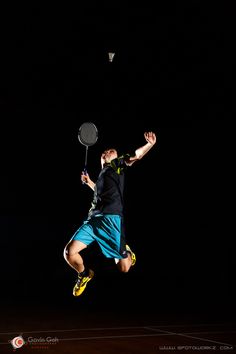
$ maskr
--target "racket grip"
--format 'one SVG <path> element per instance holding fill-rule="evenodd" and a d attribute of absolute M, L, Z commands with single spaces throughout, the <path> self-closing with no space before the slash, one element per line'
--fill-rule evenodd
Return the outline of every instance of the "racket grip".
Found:
<path fill-rule="evenodd" d="M 87 175 L 87 169 L 85 167 L 82 172 L 82 174 Z M 83 180 L 82 183 L 82 184 L 86 184 Z"/>

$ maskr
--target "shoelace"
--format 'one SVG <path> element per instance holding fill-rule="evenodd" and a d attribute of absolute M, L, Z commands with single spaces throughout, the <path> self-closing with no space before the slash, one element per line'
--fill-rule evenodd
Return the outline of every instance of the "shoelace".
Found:
<path fill-rule="evenodd" d="M 76 279 L 76 284 L 79 285 L 81 283 L 82 277 L 77 276 L 79 277 Z"/>

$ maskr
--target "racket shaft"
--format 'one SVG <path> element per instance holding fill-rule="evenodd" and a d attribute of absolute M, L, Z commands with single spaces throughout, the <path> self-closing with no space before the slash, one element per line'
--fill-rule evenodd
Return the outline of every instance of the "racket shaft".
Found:
<path fill-rule="evenodd" d="M 83 172 L 86 176 L 87 173 L 87 165 L 88 151 L 88 146 L 86 146 L 85 158 L 85 162 Z M 84 184 L 85 184 L 85 182 L 81 182 Z"/>
<path fill-rule="evenodd" d="M 88 146 L 86 146 L 85 158 L 84 171 L 87 169 L 87 165 L 88 153 Z"/>

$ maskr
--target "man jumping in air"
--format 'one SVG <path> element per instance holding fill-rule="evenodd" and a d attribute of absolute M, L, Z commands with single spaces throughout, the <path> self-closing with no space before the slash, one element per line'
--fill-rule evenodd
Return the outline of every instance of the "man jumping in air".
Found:
<path fill-rule="evenodd" d="M 93 278 L 94 272 L 85 265 L 80 253 L 84 249 L 88 247 L 93 242 L 97 242 L 101 250 L 105 257 L 114 259 L 119 270 L 126 273 L 136 262 L 136 257 L 126 242 L 123 219 L 124 201 L 123 193 L 124 191 L 124 173 L 126 168 L 142 158 L 156 144 L 156 135 L 152 132 L 145 132 L 144 137 L 147 143 L 136 150 L 134 156 L 127 154 L 120 157 L 115 149 L 108 149 L 103 152 L 101 156 L 101 171 L 95 184 L 90 178 L 88 174 L 82 173 L 81 178 L 82 182 L 88 185 L 94 192 L 92 204 L 87 218 L 75 233 L 65 248 L 64 253 L 65 260 L 78 273 L 78 278 L 73 289 L 73 295 L 78 296 L 82 294 L 86 287 L 88 282 Z"/>

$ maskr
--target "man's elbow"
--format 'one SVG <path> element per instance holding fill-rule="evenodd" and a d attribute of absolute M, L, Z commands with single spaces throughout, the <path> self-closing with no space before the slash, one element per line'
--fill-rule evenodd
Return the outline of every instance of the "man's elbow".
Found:
<path fill-rule="evenodd" d="M 135 160 L 140 160 L 143 156 L 143 155 L 140 151 L 136 150 L 135 153 Z"/>

